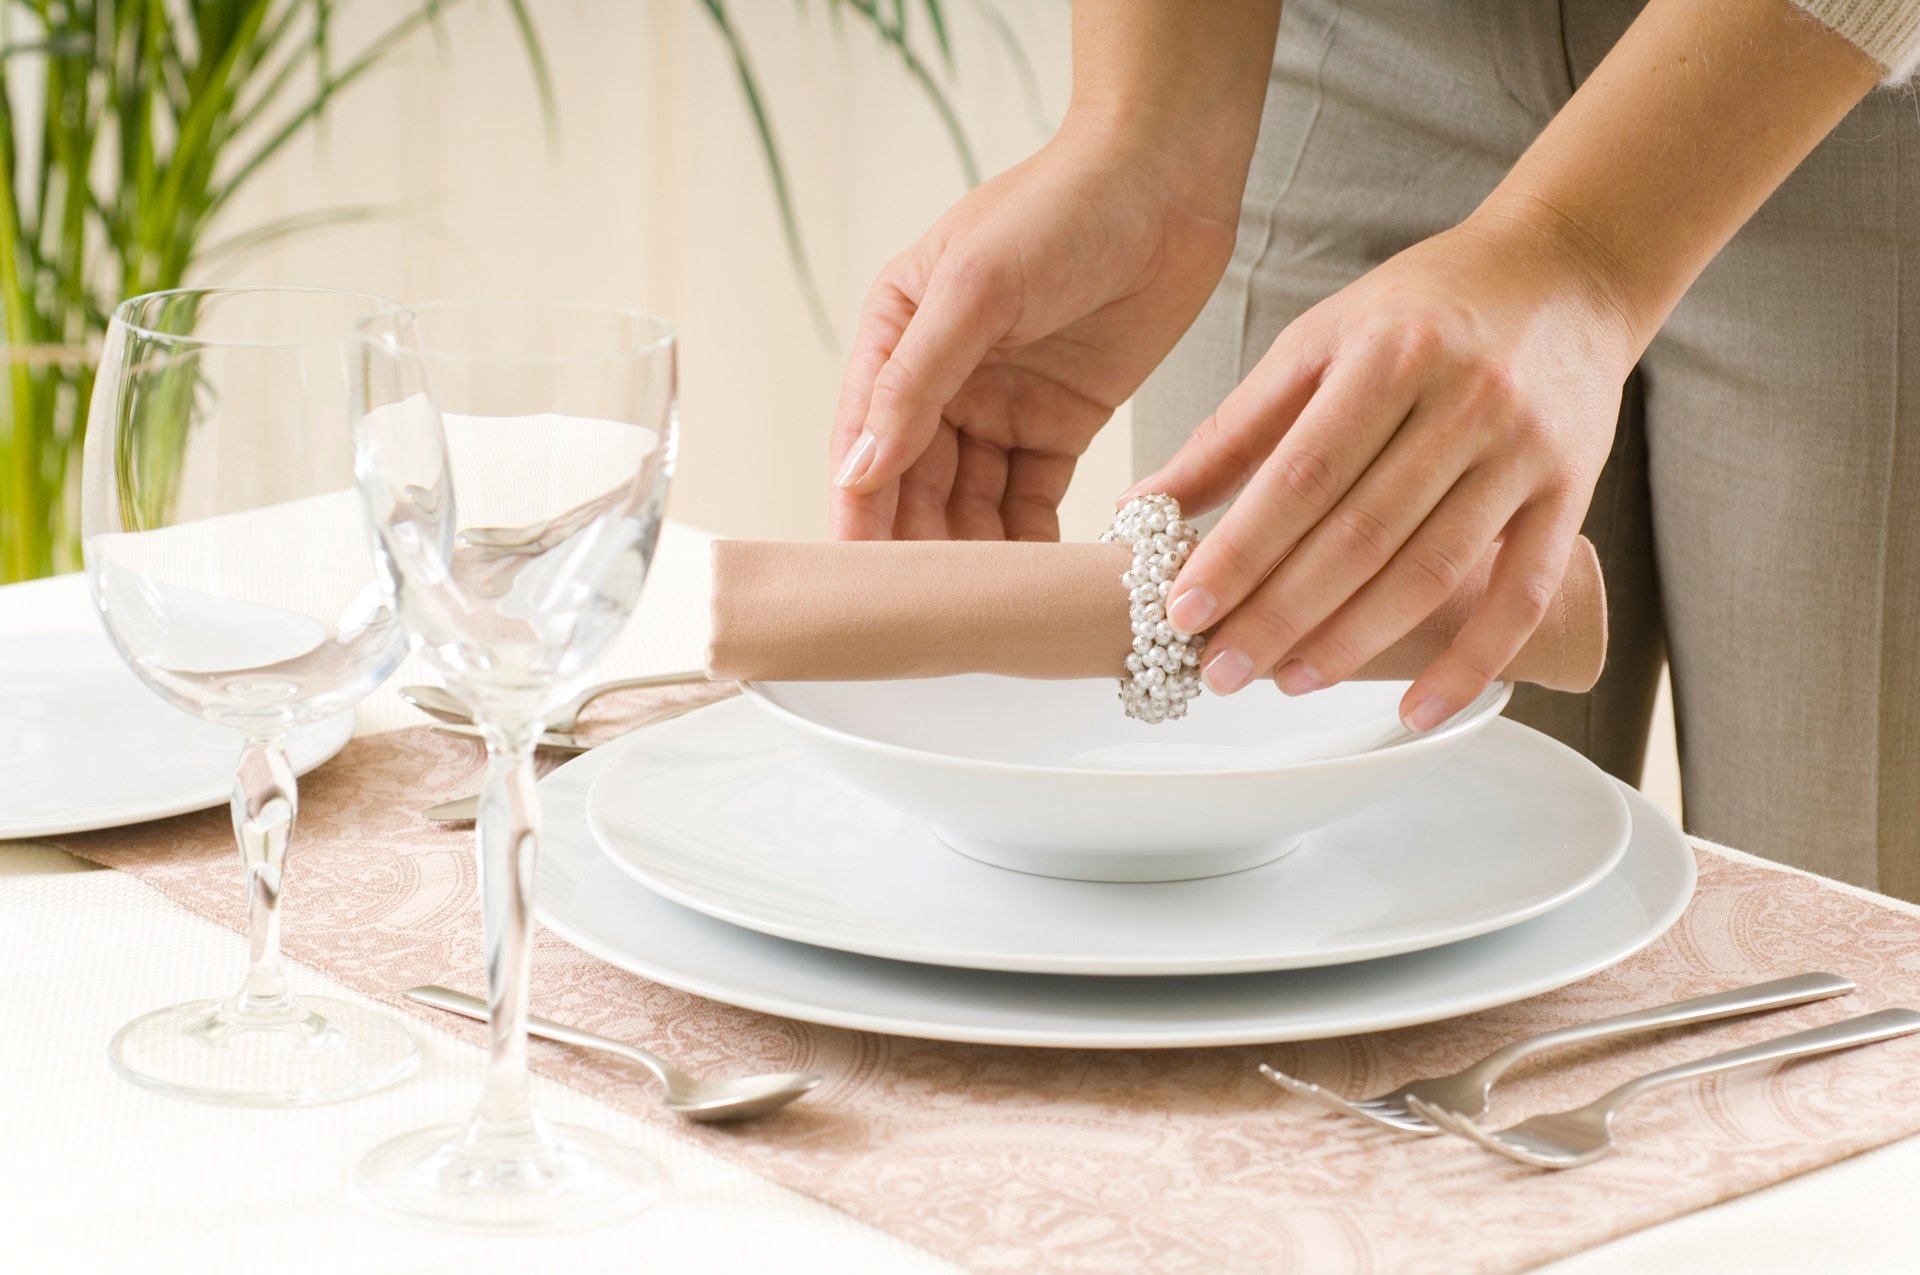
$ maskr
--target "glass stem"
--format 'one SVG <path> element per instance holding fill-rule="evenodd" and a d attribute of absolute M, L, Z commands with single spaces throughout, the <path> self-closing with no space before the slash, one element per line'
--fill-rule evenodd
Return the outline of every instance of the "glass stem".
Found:
<path fill-rule="evenodd" d="M 526 1029 L 528 1010 L 538 815 L 532 752 L 539 726 L 517 731 L 489 733 L 488 767 L 477 823 L 489 1018 L 489 1061 L 481 1104 L 468 1131 L 468 1143 L 487 1143 L 498 1149 L 545 1144 L 547 1132 L 531 1108 Z"/>
<path fill-rule="evenodd" d="M 300 1016 L 283 974 L 280 946 L 280 906 L 285 858 L 298 807 L 296 780 L 290 763 L 278 740 L 249 739 L 238 763 L 231 806 L 232 820 L 245 871 L 248 906 L 249 967 L 243 987 L 225 1006 L 228 1017 L 259 1023 L 288 1020 Z"/>

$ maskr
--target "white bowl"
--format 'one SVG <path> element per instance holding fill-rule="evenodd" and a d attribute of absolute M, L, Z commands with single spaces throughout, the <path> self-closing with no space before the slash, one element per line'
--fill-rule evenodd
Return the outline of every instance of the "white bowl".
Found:
<path fill-rule="evenodd" d="M 968 675 L 903 681 L 751 683 L 745 690 L 795 740 L 843 778 L 929 823 L 949 847 L 990 864 L 1039 875 L 1101 881 L 1162 881 L 1221 875 L 1275 860 L 1299 845 L 1305 834 L 1389 797 L 1438 766 L 1500 712 L 1512 690 L 1499 683 L 1435 731 L 1410 736 L 1397 720 L 1397 705 L 1409 683 L 1348 683 L 1296 699 L 1260 685 L 1228 698 L 1203 697 L 1184 720 L 1150 727 L 1123 717 L 1111 682 L 1051 682 Z"/>

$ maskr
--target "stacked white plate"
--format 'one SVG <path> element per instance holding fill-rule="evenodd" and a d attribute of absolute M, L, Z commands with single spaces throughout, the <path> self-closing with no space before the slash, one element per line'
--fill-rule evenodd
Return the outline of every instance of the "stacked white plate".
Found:
<path fill-rule="evenodd" d="M 1502 719 L 1489 719 L 1436 768 L 1368 809 L 1306 834 L 1296 850 L 1255 867 L 1194 880 L 1131 882 L 1073 880 L 1018 872 L 954 852 L 926 821 L 845 780 L 769 706 L 743 697 L 664 723 L 571 762 L 542 781 L 545 815 L 539 889 L 543 922 L 576 945 L 634 973 L 707 998 L 811 1022 L 920 1037 L 1002 1044 L 1110 1048 L 1204 1046 L 1337 1036 L 1431 1021 L 1521 999 L 1586 977 L 1644 948 L 1676 921 L 1694 888 L 1693 856 L 1677 827 L 1643 798 L 1544 736 Z"/>
<path fill-rule="evenodd" d="M 103 632 L 0 636 L 0 841 L 53 836 L 129 825 L 229 803 L 242 742 L 239 733 L 178 710 L 147 688 L 117 655 Z M 352 712 L 292 732 L 286 749 L 296 772 L 303 775 L 339 752 L 353 733 Z"/>

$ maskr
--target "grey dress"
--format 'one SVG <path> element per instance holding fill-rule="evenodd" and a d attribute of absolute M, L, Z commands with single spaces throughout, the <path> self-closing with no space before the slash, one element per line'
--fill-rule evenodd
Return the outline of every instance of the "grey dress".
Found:
<path fill-rule="evenodd" d="M 1608 577 L 1613 641 L 1608 668 L 1595 692 L 1579 697 L 1526 689 L 1510 712 L 1577 747 L 1618 776 L 1638 780 L 1661 663 L 1672 662 L 1687 822 L 1694 833 L 1856 884 L 1920 900 L 1920 113 L 1910 93 L 1875 90 L 1813 154 L 1706 270 L 1654 341 L 1628 384 L 1613 452 L 1585 523 Z M 1294 317 L 1396 252 L 1465 218 L 1610 48 L 1640 7 L 1635 0 L 1288 1 L 1233 261 L 1199 320 L 1135 399 L 1136 470 L 1146 473 L 1174 451 Z"/>

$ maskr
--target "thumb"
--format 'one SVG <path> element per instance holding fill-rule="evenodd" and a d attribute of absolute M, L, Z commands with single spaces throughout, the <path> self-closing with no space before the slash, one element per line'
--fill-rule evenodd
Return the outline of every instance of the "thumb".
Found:
<path fill-rule="evenodd" d="M 992 272 L 948 267 L 935 273 L 921 302 L 875 378 L 861 433 L 849 448 L 835 482 L 854 495 L 872 492 L 895 480 L 917 460 L 937 432 L 943 413 L 985 356 L 1011 327 L 1012 290 L 998 286 Z"/>

